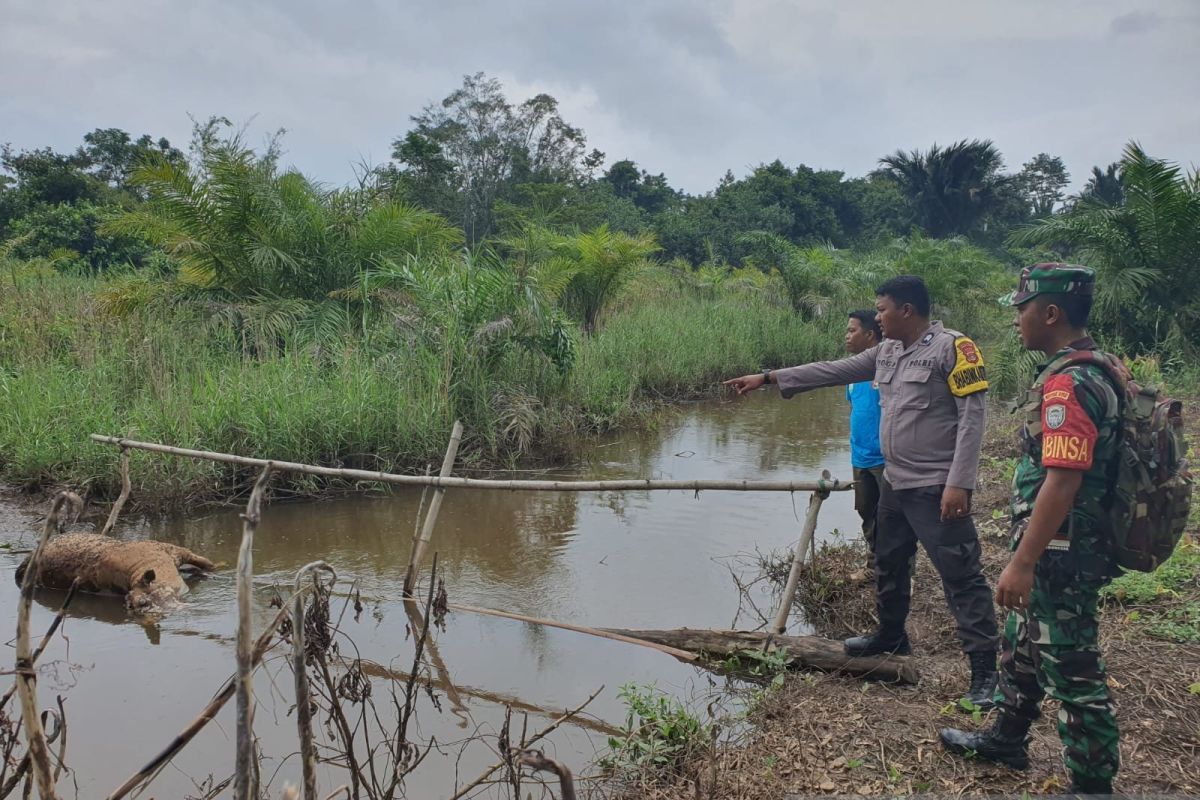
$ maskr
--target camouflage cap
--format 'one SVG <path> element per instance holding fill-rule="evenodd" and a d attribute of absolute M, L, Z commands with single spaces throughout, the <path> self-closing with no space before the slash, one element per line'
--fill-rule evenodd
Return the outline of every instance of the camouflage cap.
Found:
<path fill-rule="evenodd" d="M 1023 268 L 1017 290 L 999 298 L 1000 304 L 1006 306 L 1018 306 L 1026 302 L 1039 294 L 1070 294 L 1092 296 L 1094 288 L 1095 271 L 1085 266 L 1054 262 L 1045 262 Z"/>

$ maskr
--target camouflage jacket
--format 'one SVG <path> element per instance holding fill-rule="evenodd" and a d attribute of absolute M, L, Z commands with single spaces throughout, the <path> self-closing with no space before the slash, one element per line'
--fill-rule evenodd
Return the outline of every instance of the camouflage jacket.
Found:
<path fill-rule="evenodd" d="M 1103 369 L 1094 365 L 1072 365 L 1053 375 L 1042 375 L 1049 361 L 1039 367 L 1039 381 L 1013 409 L 1024 414 L 1021 436 L 1023 454 L 1018 463 L 1013 481 L 1011 507 L 1013 526 L 1012 548 L 1016 550 L 1049 467 L 1084 470 L 1083 481 L 1072 508 L 1057 536 L 1048 544 L 1047 551 L 1067 551 L 1074 570 L 1084 577 L 1103 578 L 1116 573 L 1105 507 L 1113 480 L 1121 427 L 1119 398 Z M 1091 339 L 1085 337 L 1056 354 L 1055 358 L 1074 349 L 1096 349 Z"/>

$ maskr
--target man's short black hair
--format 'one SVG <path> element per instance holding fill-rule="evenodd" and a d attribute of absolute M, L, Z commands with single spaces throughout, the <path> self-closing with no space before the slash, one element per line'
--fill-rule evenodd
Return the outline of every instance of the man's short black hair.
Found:
<path fill-rule="evenodd" d="M 859 321 L 861 328 L 874 334 L 876 340 L 881 342 L 882 338 L 881 330 L 876 319 L 876 312 L 872 310 L 867 310 L 856 310 L 849 313 L 848 317 Z"/>
<path fill-rule="evenodd" d="M 897 306 L 907 303 L 911 304 L 918 314 L 923 317 L 928 317 L 930 310 L 930 300 L 925 283 L 919 276 L 911 275 L 902 275 L 891 278 L 876 289 L 876 297 L 890 297 Z"/>
<path fill-rule="evenodd" d="M 1060 293 L 1045 293 L 1034 296 L 1031 301 L 1037 302 L 1043 309 L 1051 304 L 1059 307 L 1065 314 L 1070 325 L 1075 328 L 1082 328 L 1086 326 L 1093 303 L 1093 297 L 1089 295 Z"/>

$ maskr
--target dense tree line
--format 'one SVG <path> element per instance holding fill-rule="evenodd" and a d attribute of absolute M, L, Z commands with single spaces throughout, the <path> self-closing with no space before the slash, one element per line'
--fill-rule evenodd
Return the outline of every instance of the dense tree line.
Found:
<path fill-rule="evenodd" d="M 878 171 L 862 177 L 775 160 L 739 177 L 730 172 L 709 192 L 692 196 L 671 186 L 667 177 L 624 158 L 602 169 L 606 154 L 588 148 L 585 133 L 562 118 L 556 99 L 544 93 L 517 103 L 506 98 L 498 81 L 481 73 L 466 77 L 461 87 L 412 118 L 412 127 L 394 140 L 391 161 L 364 176 L 375 195 L 435 211 L 461 227 L 469 244 L 510 234 L 530 221 L 557 230 L 608 228 L 632 234 L 654 233 L 664 258 L 681 257 L 694 265 L 714 261 L 738 265 L 749 253 L 739 239 L 749 231 L 764 231 L 799 245 L 861 246 L 917 231 L 933 237 L 966 236 L 984 244 L 998 244 L 1013 227 L 1060 209 L 1068 177 L 1061 160 L 1042 153 L 1016 173 L 1005 174 L 1002 156 L 989 141 L 972 141 L 882 157 Z M 135 242 L 97 232 L 113 209 L 127 209 L 146 198 L 130 181 L 135 167 L 151 157 L 180 165 L 186 156 L 166 140 L 97 128 L 73 154 L 44 148 L 20 151 L 5 147 L 0 158 L 0 240 L 21 239 L 12 252 L 22 257 L 61 255 L 98 270 L 144 260 L 146 254 Z"/>
<path fill-rule="evenodd" d="M 243 148 L 225 171 L 213 171 L 214 146 L 229 121 L 218 118 L 197 126 L 188 156 L 165 139 L 105 128 L 89 132 L 75 152 L 2 148 L 0 163 L 0 257 L 42 260 L 56 269 L 113 272 L 139 267 L 178 277 L 194 292 L 197 273 L 253 275 L 257 259 L 281 259 L 278 275 L 332 274 L 313 265 L 338 255 L 338 264 L 368 263 L 378 253 L 353 250 L 361 244 L 357 231 L 416 224 L 417 211 L 432 212 L 462 234 L 454 241 L 504 256 L 521 253 L 520 241 L 557 236 L 560 251 L 572 235 L 603 230 L 606 240 L 694 268 L 755 267 L 803 275 L 795 254 L 814 247 L 869 250 L 908 236 L 963 239 L 1015 263 L 1035 257 L 1078 257 L 1100 266 L 1112 291 L 1101 302 L 1113 332 L 1140 347 L 1194 340 L 1200 297 L 1193 298 L 1200 221 L 1197 178 L 1149 156 L 1133 143 L 1116 163 L 1095 167 L 1079 196 L 1065 196 L 1069 175 L 1061 159 L 1042 152 L 1013 172 L 990 140 L 968 140 L 882 155 L 877 169 L 864 177 L 775 160 L 738 177 L 729 171 L 711 191 L 692 195 L 671 186 L 668 177 L 627 159 L 612 160 L 588 145 L 585 133 L 562 118 L 556 99 L 543 93 L 517 103 L 506 97 L 499 82 L 480 73 L 466 77 L 461 87 L 421 111 L 395 140 L 389 163 L 362 171 L 358 187 L 329 191 L 294 173 L 278 175 L 276 143 L 254 161 Z M 280 246 L 235 256 L 217 247 L 237 247 L 239 225 L 268 224 L 275 213 Z M 245 190 L 243 216 L 203 216 L 209 198 L 193 195 L 231 182 Z M 314 303 L 332 291 L 349 292 L 348 273 L 327 286 L 314 285 L 292 295 Z M 1153 312 L 1118 315 L 1117 310 L 1146 293 L 1160 303 Z M 257 170 L 272 198 L 255 195 L 243 179 Z M 414 238 L 382 243 L 380 252 L 413 247 Z M 173 229 L 154 223 L 174 203 Z M 191 251 L 179 241 L 213 244 Z M 190 217 L 177 213 L 191 196 Z"/>

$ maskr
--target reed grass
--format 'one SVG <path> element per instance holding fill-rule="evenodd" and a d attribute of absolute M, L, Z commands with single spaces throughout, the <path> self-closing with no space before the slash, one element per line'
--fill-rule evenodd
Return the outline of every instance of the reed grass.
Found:
<path fill-rule="evenodd" d="M 182 446 L 310 463 L 399 472 L 420 471 L 439 459 L 455 418 L 466 426 L 459 463 L 470 469 L 569 458 L 590 433 L 647 422 L 662 403 L 717 394 L 721 379 L 759 369 L 839 356 L 844 322 L 840 312 L 816 317 L 797 314 L 780 279 L 706 284 L 657 266 L 642 272 L 607 309 L 594 336 L 578 334 L 575 361 L 566 371 L 531 349 L 488 347 L 465 325 L 440 322 L 435 335 L 418 335 L 381 315 L 370 333 L 250 353 L 201 321 L 193 307 L 118 317 L 103 313 L 96 300 L 105 286 L 96 279 L 51 274 L 17 285 L 0 298 L 0 479 L 32 489 L 64 484 L 112 498 L 120 488 L 116 452 L 89 442 L 88 433 L 110 433 Z M 246 492 L 254 477 L 223 465 L 134 455 L 130 463 L 134 502 L 146 507 L 235 497 Z M 1002 330 L 998 309 L 970 308 L 951 312 L 977 326 Z M 874 297 L 865 283 L 837 299 L 840 305 L 869 306 Z M 323 488 L 310 478 L 297 477 L 285 488 L 305 494 Z"/>

